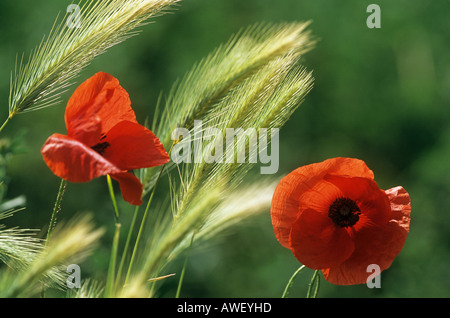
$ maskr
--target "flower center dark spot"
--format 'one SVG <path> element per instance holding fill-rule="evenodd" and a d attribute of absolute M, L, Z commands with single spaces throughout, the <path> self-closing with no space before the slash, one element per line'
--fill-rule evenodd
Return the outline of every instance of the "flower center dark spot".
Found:
<path fill-rule="evenodd" d="M 350 227 L 358 222 L 361 211 L 355 201 L 348 198 L 338 198 L 331 204 L 329 208 L 328 215 L 333 221 L 337 225 L 341 227 Z"/>
<path fill-rule="evenodd" d="M 101 155 L 103 155 L 105 151 L 110 145 L 108 142 L 101 142 L 103 143 L 99 143 L 92 147 L 90 148 L 92 149 Z"/>

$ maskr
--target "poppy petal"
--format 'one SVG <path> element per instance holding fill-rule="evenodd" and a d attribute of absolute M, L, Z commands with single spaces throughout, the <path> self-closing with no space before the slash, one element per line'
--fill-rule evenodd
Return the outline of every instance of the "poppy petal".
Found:
<path fill-rule="evenodd" d="M 104 175 L 118 173 L 122 171 L 96 152 L 82 143 L 74 139 L 64 135 L 58 134 L 54 134 L 47 139 L 41 150 L 44 160 L 54 174 L 68 181 L 75 182 L 87 182 L 97 177 Z"/>
<path fill-rule="evenodd" d="M 136 123 L 128 121 L 122 121 L 114 126 L 107 134 L 105 140 L 109 145 L 105 150 L 103 156 L 122 170 L 130 170 L 151 167 L 164 164 L 169 161 L 169 157 L 159 139 L 148 129 Z"/>
<path fill-rule="evenodd" d="M 143 187 L 139 179 L 130 172 L 120 172 L 122 173 L 111 174 L 112 178 L 119 182 L 120 189 L 124 200 L 133 205 L 140 205 L 143 203 L 141 198 L 143 190 Z"/>
<path fill-rule="evenodd" d="M 364 284 L 371 273 L 367 271 L 369 265 L 373 264 L 378 265 L 381 271 L 389 268 L 395 258 L 400 252 L 406 239 L 407 231 L 395 222 L 389 222 L 386 226 L 372 227 L 361 230 L 355 240 L 355 250 L 351 257 L 337 267 L 331 267 L 324 271 L 324 277 L 330 282 L 334 284 L 343 285 Z"/>
<path fill-rule="evenodd" d="M 354 243 L 347 231 L 343 228 L 336 226 L 326 213 L 322 213 L 309 209 L 304 211 L 294 223 L 292 227 L 290 238 L 291 249 L 298 260 L 303 264 L 312 269 L 321 269 L 336 266 L 342 263 L 351 256 L 354 250 Z"/>
<path fill-rule="evenodd" d="M 329 175 L 325 175 L 324 179 L 334 184 L 349 198 L 356 202 L 361 210 L 362 217 L 360 221 L 355 225 L 354 230 L 358 230 L 361 226 L 374 223 L 382 225 L 386 224 L 389 220 L 391 212 L 390 205 L 388 198 L 384 191 L 380 189 L 374 180 L 366 178 Z"/>
<path fill-rule="evenodd" d="M 358 176 L 373 179 L 374 177 L 373 173 L 362 160 L 350 158 L 344 158 L 340 157 L 325 160 L 325 161 L 300 167 L 290 173 L 282 179 L 277 186 L 273 196 L 271 208 L 271 217 L 276 237 L 282 246 L 289 248 L 289 237 L 291 228 L 293 223 L 301 212 L 301 202 L 306 202 L 301 197 L 314 188 L 318 183 L 323 182 L 323 179 L 326 174 L 331 174 L 351 176 Z"/>
<path fill-rule="evenodd" d="M 100 138 L 101 133 L 105 133 L 120 121 L 125 120 L 136 122 L 135 114 L 131 107 L 131 103 L 128 93 L 119 85 L 119 81 L 111 75 L 103 72 L 99 72 L 81 84 L 75 91 L 69 100 L 66 108 L 65 119 L 67 130 L 69 136 L 84 143 L 90 147 L 94 145 Z"/>
<path fill-rule="evenodd" d="M 411 201 L 409 195 L 403 187 L 398 186 L 385 191 L 385 192 L 389 199 L 392 212 L 391 222 L 395 220 L 401 226 L 405 228 L 405 230 L 409 231 L 410 218 L 411 208 Z"/>
<path fill-rule="evenodd" d="M 367 267 L 372 264 L 378 265 L 381 271 L 389 268 L 396 256 L 401 252 L 409 232 L 410 216 L 411 209 L 409 194 L 400 186 L 385 191 L 390 203 L 392 212 L 390 221 L 384 226 L 369 227 L 359 231 L 355 239 L 355 250 L 351 257 L 339 266 L 330 268 L 323 271 L 325 277 L 329 282 L 340 285 L 365 284 L 371 272 L 367 272 Z"/>

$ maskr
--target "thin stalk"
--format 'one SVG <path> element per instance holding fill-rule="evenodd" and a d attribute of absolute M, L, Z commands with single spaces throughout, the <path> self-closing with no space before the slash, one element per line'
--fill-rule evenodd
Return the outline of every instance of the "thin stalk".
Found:
<path fill-rule="evenodd" d="M 316 298 L 317 297 L 320 285 L 320 275 L 317 275 L 316 278 L 316 286 L 313 296 L 313 298 Z"/>
<path fill-rule="evenodd" d="M 115 227 L 116 228 L 114 236 L 111 254 L 109 266 L 108 270 L 107 281 L 105 289 L 105 297 L 110 297 L 112 294 L 114 288 L 114 284 L 116 268 L 117 252 L 119 243 L 120 231 L 121 225 L 119 221 L 119 213 L 112 183 L 111 178 L 108 174 L 107 179 L 108 187 L 110 195 L 113 205 L 114 209 Z"/>
<path fill-rule="evenodd" d="M 151 286 L 149 294 L 149 298 L 151 298 L 154 294 L 155 287 L 157 280 L 158 279 L 153 279 L 151 282 Z M 160 268 L 159 267 L 157 272 L 159 273 L 160 272 Z M 175 275 L 174 273 L 173 275 Z"/>
<path fill-rule="evenodd" d="M 111 297 L 113 290 L 115 275 L 116 263 L 118 246 L 120 233 L 121 224 L 120 223 L 116 223 L 115 225 L 116 229 L 113 241 L 111 256 L 108 271 L 107 281 L 105 289 L 105 297 Z"/>
<path fill-rule="evenodd" d="M 315 290 L 313 295 L 312 298 L 314 298 L 316 297 L 318 293 L 320 276 L 318 275 L 319 271 L 320 270 L 315 270 L 308 287 L 307 296 L 305 297 L 310 298 L 311 298 L 312 287 L 315 285 Z"/>
<path fill-rule="evenodd" d="M 8 116 L 6 120 L 4 122 L 0 128 L 0 133 L 12 117 L 10 116 Z"/>
<path fill-rule="evenodd" d="M 114 191 L 111 178 L 108 174 L 107 177 L 107 182 L 110 195 L 113 205 L 115 214 L 114 215 L 116 224 L 117 223 L 119 223 L 119 213 L 116 200 L 115 198 Z"/>
<path fill-rule="evenodd" d="M 193 244 L 195 233 L 195 231 L 192 235 L 191 241 L 188 249 L 187 252 L 184 263 L 179 281 L 175 298 L 179 298 L 180 293 L 182 284 L 184 277 L 186 267 L 191 248 Z"/>
<path fill-rule="evenodd" d="M 120 282 L 123 269 L 130 242 L 131 242 L 132 233 L 134 229 L 139 209 L 139 206 L 136 206 L 135 209 L 132 221 L 129 229 L 128 234 L 125 245 L 122 255 L 117 275 L 116 282 L 116 289 L 117 289 Z"/>
<path fill-rule="evenodd" d="M 152 190 L 152 192 L 150 196 L 142 219 L 141 222 L 139 230 L 133 250 L 127 273 L 124 284 L 126 285 L 128 281 L 134 262 L 137 250 L 141 237 L 146 220 L 149 209 L 151 203 L 156 190 L 158 184 L 164 169 L 165 165 L 163 165 L 161 169 L 155 184 Z"/>
<path fill-rule="evenodd" d="M 54 207 L 52 213 L 46 238 L 45 243 L 45 248 L 48 245 L 51 237 L 52 232 L 56 222 L 56 216 L 59 211 L 60 212 L 62 199 L 65 192 L 66 184 L 67 186 L 67 181 L 63 179 L 61 179 L 61 180 Z M 45 298 L 45 288 L 46 287 L 42 286 L 41 291 L 41 298 Z M 0 129 L 0 131 L 2 130 L 5 125 L 8 121 L 10 117 L 7 119 Z"/>
<path fill-rule="evenodd" d="M 301 267 L 297 269 L 297 271 L 293 274 L 288 282 L 282 295 L 281 298 L 286 298 L 293 284 L 293 282 L 296 277 L 305 267 L 305 265 L 302 265 Z"/>
<path fill-rule="evenodd" d="M 52 232 L 56 222 L 56 216 L 59 211 L 60 212 L 62 199 L 65 192 L 66 184 L 67 186 L 67 181 L 63 179 L 61 179 L 60 185 L 55 203 L 52 213 L 50 222 L 46 238 L 45 245 L 47 246 L 51 237 Z"/>

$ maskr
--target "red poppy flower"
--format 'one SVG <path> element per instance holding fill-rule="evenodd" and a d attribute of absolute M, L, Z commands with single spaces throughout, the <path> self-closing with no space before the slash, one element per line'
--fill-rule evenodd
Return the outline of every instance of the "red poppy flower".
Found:
<path fill-rule="evenodd" d="M 161 165 L 169 161 L 168 155 L 157 137 L 149 130 L 137 122 L 128 94 L 119 84 L 119 80 L 108 74 L 99 72 L 80 85 L 75 91 L 68 102 L 65 113 L 65 121 L 67 129 L 67 136 L 56 133 L 49 137 L 41 150 L 45 162 L 54 174 L 70 182 L 87 182 L 97 177 L 108 175 L 118 181 L 124 199 L 131 204 L 136 205 L 142 204 L 142 185 L 139 180 L 130 170 Z"/>
<path fill-rule="evenodd" d="M 274 192 L 271 209 L 271 216 L 276 238 L 285 247 L 291 249 L 295 257 L 304 265 L 313 269 L 320 269 L 329 282 L 340 285 L 364 284 L 371 273 L 366 271 L 369 264 L 377 264 L 381 271 L 387 269 L 401 250 L 408 234 L 410 221 L 410 198 L 407 192 L 400 186 L 386 191 L 380 190 L 374 180 L 374 174 L 362 160 L 347 158 L 333 158 L 320 163 L 312 164 L 298 168 L 283 178 Z"/>

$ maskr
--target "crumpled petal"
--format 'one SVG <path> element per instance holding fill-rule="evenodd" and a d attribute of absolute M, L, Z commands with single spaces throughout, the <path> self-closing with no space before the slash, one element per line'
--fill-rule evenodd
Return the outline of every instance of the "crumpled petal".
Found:
<path fill-rule="evenodd" d="M 106 137 L 103 141 L 109 144 L 103 155 L 104 157 L 122 170 L 130 170 L 151 167 L 161 165 L 167 163 L 170 159 L 159 139 L 148 129 L 136 123 L 128 121 L 122 121 L 117 124 L 107 133 Z"/>
<path fill-rule="evenodd" d="M 104 134 L 120 121 L 126 120 L 136 122 L 135 114 L 131 107 L 131 102 L 128 93 L 119 85 L 119 81 L 109 74 L 103 72 L 99 72 L 82 83 L 75 91 L 69 100 L 66 108 L 65 119 L 68 135 L 69 136 L 91 147 L 97 143 L 103 133 Z"/>
<path fill-rule="evenodd" d="M 312 269 L 321 269 L 338 265 L 342 263 L 351 256 L 354 250 L 354 243 L 350 236 L 344 228 L 337 227 L 329 217 L 327 213 L 322 213 L 309 209 L 304 211 L 294 223 L 292 227 L 290 238 L 290 247 L 297 259 L 303 264 Z"/>
<path fill-rule="evenodd" d="M 121 170 L 96 152 L 82 143 L 70 137 L 59 134 L 53 134 L 46 141 L 41 150 L 44 160 L 52 172 L 59 177 L 71 182 L 87 182 L 100 176 L 111 174 L 116 174 L 121 172 Z"/>
<path fill-rule="evenodd" d="M 143 187 L 139 179 L 130 172 L 120 172 L 122 173 L 111 174 L 111 177 L 119 182 L 120 189 L 124 200 L 133 205 L 140 205 L 143 203 L 141 198 L 143 190 Z"/>

